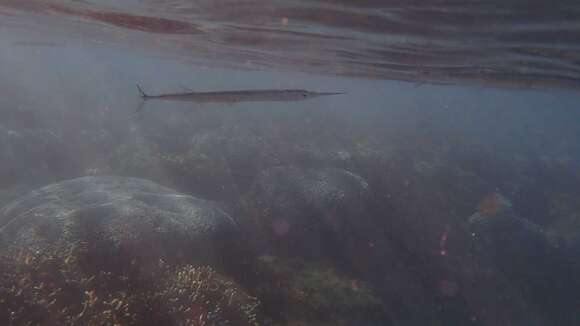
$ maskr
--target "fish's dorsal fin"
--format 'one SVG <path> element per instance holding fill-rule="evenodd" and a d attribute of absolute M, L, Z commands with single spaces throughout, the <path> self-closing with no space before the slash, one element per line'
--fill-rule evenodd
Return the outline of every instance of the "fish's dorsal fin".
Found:
<path fill-rule="evenodd" d="M 180 84 L 180 86 L 184 91 L 188 91 L 193 93 L 195 92 L 194 90 L 190 88 Z"/>

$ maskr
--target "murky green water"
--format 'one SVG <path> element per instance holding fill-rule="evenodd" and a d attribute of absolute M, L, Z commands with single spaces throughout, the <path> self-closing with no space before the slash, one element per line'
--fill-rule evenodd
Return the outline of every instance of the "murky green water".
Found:
<path fill-rule="evenodd" d="M 7 325 L 393 325 L 572 325 L 577 323 L 580 211 L 580 112 L 578 108 L 577 5 L 565 2 L 547 7 L 541 4 L 445 2 L 429 5 L 387 4 L 372 1 L 210 2 L 7 1 L 0 5 L 0 218 L 0 322 Z M 297 101 L 204 103 L 153 100 L 142 103 L 136 84 L 150 94 L 295 89 L 346 94 Z"/>

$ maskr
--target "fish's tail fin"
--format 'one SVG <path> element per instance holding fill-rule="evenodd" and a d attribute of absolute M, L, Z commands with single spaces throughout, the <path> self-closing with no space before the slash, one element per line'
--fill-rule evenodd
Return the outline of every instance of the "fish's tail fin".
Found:
<path fill-rule="evenodd" d="M 141 100 L 138 106 L 139 107 L 137 107 L 135 112 L 140 112 L 143 108 L 145 104 L 145 100 Z"/>
<path fill-rule="evenodd" d="M 141 87 L 137 84 L 136 85 L 136 86 L 140 94 L 141 100 L 136 110 L 136 112 L 137 112 L 141 111 L 144 105 L 146 100 L 147 100 L 152 97 L 151 96 L 145 93 Z"/>
<path fill-rule="evenodd" d="M 141 98 L 146 99 L 152 96 L 146 94 L 140 86 L 141 85 L 136 84 L 136 86 L 141 96 Z"/>

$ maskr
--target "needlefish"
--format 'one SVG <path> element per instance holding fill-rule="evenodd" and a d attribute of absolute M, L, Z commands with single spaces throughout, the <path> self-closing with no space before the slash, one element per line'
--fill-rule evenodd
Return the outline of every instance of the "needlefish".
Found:
<path fill-rule="evenodd" d="M 309 99 L 316 97 L 345 94 L 344 92 L 316 92 L 298 89 L 285 89 L 241 90 L 223 91 L 201 92 L 172 93 L 153 95 L 146 94 L 141 87 L 137 85 L 141 97 L 144 101 L 153 100 L 182 101 L 196 103 L 227 103 L 248 102 L 297 101 Z M 136 110 L 139 111 L 142 105 Z"/>

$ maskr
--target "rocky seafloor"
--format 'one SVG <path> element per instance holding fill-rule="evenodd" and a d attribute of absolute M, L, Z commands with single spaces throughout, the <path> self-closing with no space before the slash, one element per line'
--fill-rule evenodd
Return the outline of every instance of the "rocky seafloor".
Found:
<path fill-rule="evenodd" d="M 178 112 L 171 115 L 149 111 L 128 129 L 81 126 L 74 130 L 62 130 L 50 125 L 22 128 L 7 122 L 0 129 L 2 188 L 0 218 L 1 264 L 0 293 L 0 320 L 3 325 L 485 325 L 572 325 L 580 322 L 577 312 L 580 264 L 580 205 L 580 157 L 571 146 L 522 145 L 512 133 L 485 134 L 485 124 L 468 132 L 442 128 L 425 122 L 403 122 L 399 129 L 365 125 L 321 113 L 281 112 L 264 116 L 262 112 L 200 112 L 194 120 Z M 524 136 L 543 137 L 526 130 Z"/>

